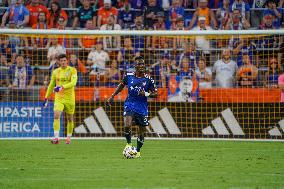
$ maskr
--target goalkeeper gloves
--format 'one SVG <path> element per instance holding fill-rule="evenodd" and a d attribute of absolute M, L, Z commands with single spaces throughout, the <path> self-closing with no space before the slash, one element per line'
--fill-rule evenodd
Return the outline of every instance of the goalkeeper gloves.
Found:
<path fill-rule="evenodd" d="M 43 107 L 46 108 L 48 104 L 48 99 L 46 97 L 43 103 Z"/>
<path fill-rule="evenodd" d="M 54 87 L 54 92 L 59 92 L 64 89 L 63 86 L 58 86 Z"/>

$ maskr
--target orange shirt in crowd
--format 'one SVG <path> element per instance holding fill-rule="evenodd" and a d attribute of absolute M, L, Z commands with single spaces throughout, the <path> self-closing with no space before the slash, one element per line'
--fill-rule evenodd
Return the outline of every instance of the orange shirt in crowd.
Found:
<path fill-rule="evenodd" d="M 95 38 L 92 36 L 85 36 L 81 38 L 82 43 L 83 47 L 88 48 L 93 48 L 96 44 L 96 38 Z"/>
<path fill-rule="evenodd" d="M 101 16 L 101 25 L 107 24 L 107 20 L 110 15 L 113 15 L 118 16 L 118 11 L 117 9 L 113 7 L 109 10 L 104 9 L 104 7 L 102 7 L 98 10 L 98 14 L 96 15 Z"/>
<path fill-rule="evenodd" d="M 28 5 L 27 8 L 28 9 L 30 13 L 29 22 L 29 26 L 31 27 L 35 24 L 37 23 L 38 17 L 39 12 L 44 12 L 46 15 L 47 17 L 48 11 L 48 10 L 45 6 L 41 5 L 35 6 Z"/>
<path fill-rule="evenodd" d="M 58 24 L 59 23 L 54 23 L 55 15 L 52 15 L 50 10 L 47 15 L 47 23 L 50 28 L 57 28 Z M 67 13 L 63 10 L 61 10 L 60 14 L 57 16 L 56 17 L 63 17 L 65 21 L 69 18 L 68 17 Z"/>
<path fill-rule="evenodd" d="M 210 9 L 207 7 L 203 9 L 199 8 L 198 8 L 197 12 L 197 16 L 200 17 L 205 17 L 206 18 L 205 22 L 206 26 L 210 26 Z"/>

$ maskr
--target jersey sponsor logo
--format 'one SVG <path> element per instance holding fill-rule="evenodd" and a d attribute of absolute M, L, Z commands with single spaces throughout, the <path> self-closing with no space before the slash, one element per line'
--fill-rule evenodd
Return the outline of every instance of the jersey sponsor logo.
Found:
<path fill-rule="evenodd" d="M 202 129 L 202 134 L 205 135 L 215 135 L 217 133 L 219 135 L 230 135 L 229 129 L 233 135 L 236 136 L 241 136 L 245 135 L 245 134 L 239 124 L 239 123 L 233 113 L 230 108 L 228 108 L 221 112 L 221 115 L 223 116 L 218 117 L 211 121 L 211 122 L 213 126 L 213 128 L 210 126 L 206 127 L 207 128 Z M 227 128 L 222 119 L 223 118 L 228 127 L 229 128 Z M 214 127 L 216 133 L 213 130 Z"/>

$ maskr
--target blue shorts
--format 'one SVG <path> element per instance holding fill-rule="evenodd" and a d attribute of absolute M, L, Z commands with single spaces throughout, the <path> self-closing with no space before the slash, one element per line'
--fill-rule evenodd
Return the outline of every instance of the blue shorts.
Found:
<path fill-rule="evenodd" d="M 132 121 L 136 124 L 134 125 L 143 126 L 145 127 L 149 125 L 148 118 L 148 116 L 145 116 L 143 115 L 130 110 L 125 110 L 123 116 L 130 116 L 132 117 Z"/>

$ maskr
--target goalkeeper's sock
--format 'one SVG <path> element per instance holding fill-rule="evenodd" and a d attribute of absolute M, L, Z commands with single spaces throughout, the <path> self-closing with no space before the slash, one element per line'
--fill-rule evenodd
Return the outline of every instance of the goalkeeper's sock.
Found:
<path fill-rule="evenodd" d="M 125 131 L 124 133 L 127 143 L 127 144 L 131 144 L 131 131 Z"/>
<path fill-rule="evenodd" d="M 54 119 L 53 125 L 54 131 L 54 136 L 55 138 L 59 138 L 60 123 L 60 119 Z"/>
<path fill-rule="evenodd" d="M 68 121 L 67 124 L 67 137 L 71 137 L 73 132 L 74 126 L 74 121 Z"/>
<path fill-rule="evenodd" d="M 137 139 L 137 152 L 140 152 L 140 150 L 142 147 L 144 143 L 144 136 L 139 136 Z"/>

